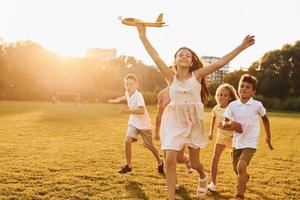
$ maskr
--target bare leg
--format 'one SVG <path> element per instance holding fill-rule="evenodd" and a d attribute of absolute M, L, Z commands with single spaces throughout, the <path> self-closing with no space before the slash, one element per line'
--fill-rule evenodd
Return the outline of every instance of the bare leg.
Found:
<path fill-rule="evenodd" d="M 162 160 L 160 158 L 158 149 L 156 148 L 152 142 L 152 140 L 151 136 L 145 135 L 146 134 L 141 134 L 141 136 L 144 142 L 144 146 L 151 151 L 155 158 L 156 158 L 158 165 L 162 164 Z M 150 143 L 148 142 L 151 141 Z M 150 140 L 149 138 L 150 136 Z"/>
<path fill-rule="evenodd" d="M 159 154 L 158 149 L 153 146 L 151 147 L 147 147 L 152 153 L 155 157 L 157 161 L 158 165 L 161 164 L 162 161 L 161 160 Z"/>
<path fill-rule="evenodd" d="M 237 166 L 238 176 L 238 189 L 237 193 L 243 196 L 244 194 L 245 189 L 247 181 L 248 181 L 247 164 L 245 161 L 241 160 L 240 159 Z"/>
<path fill-rule="evenodd" d="M 180 163 L 184 163 L 186 165 L 187 171 L 188 173 L 192 173 L 193 172 L 190 162 L 189 157 L 185 155 L 185 147 L 184 145 L 183 149 L 178 152 L 177 157 L 177 162 Z"/>
<path fill-rule="evenodd" d="M 214 152 L 213 159 L 211 167 L 211 178 L 213 183 L 216 184 L 216 180 L 218 169 L 218 165 L 220 158 L 221 155 L 225 148 L 225 145 L 217 144 L 216 144 Z"/>
<path fill-rule="evenodd" d="M 173 150 L 167 150 L 166 153 L 166 175 L 168 192 L 168 196 L 169 200 L 175 200 L 175 193 L 176 175 L 176 165 L 177 151 Z"/>
<path fill-rule="evenodd" d="M 132 138 L 128 137 L 125 139 L 125 154 L 126 162 L 129 167 L 131 167 L 132 151 L 132 146 L 131 148 L 132 142 Z"/>
<path fill-rule="evenodd" d="M 190 160 L 192 168 L 198 172 L 201 179 L 204 179 L 206 177 L 202 164 L 200 162 L 200 158 L 199 160 L 200 154 L 200 149 L 197 149 L 189 148 L 189 152 Z"/>
<path fill-rule="evenodd" d="M 185 163 L 186 157 L 184 153 L 185 151 L 185 147 L 183 147 L 182 150 L 178 151 L 177 156 L 177 162 L 180 163 Z"/>
<path fill-rule="evenodd" d="M 206 173 L 205 173 L 202 165 L 200 162 L 200 149 L 197 149 L 189 148 L 189 152 L 191 165 L 193 169 L 197 171 L 199 175 L 199 181 L 197 189 L 197 195 L 201 196 L 205 196 L 207 192 L 207 177 Z"/>

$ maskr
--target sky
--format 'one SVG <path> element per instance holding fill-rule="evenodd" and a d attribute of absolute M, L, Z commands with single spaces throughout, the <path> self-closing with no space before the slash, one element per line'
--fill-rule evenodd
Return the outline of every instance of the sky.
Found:
<path fill-rule="evenodd" d="M 281 48 L 285 44 L 291 44 L 300 39 L 300 0 L 294 0 L 214 0 L 153 0 L 149 1 L 141 0 L 111 0 L 105 1 L 95 0 L 0 0 L 0 39 L 5 42 L 15 42 L 21 40 L 30 40 L 40 44 L 47 50 L 54 51 L 63 56 L 74 56 L 83 57 L 88 48 L 117 48 L 117 56 L 122 55 L 133 56 L 149 65 L 155 65 L 139 40 L 136 28 L 124 25 L 118 20 L 118 16 L 127 17 L 132 17 L 147 21 L 155 21 L 159 13 L 164 13 L 164 20 L 169 26 L 161 28 L 147 28 L 147 36 L 163 60 L 168 64 L 172 64 L 174 54 L 179 47 L 186 46 L 194 50 L 200 56 L 215 56 L 220 57 L 229 52 L 241 43 L 244 37 L 249 34 L 255 35 L 256 41 L 255 45 L 241 53 L 241 54 L 229 63 L 233 70 L 242 67 L 248 68 L 254 61 L 258 60 L 268 51 Z"/>

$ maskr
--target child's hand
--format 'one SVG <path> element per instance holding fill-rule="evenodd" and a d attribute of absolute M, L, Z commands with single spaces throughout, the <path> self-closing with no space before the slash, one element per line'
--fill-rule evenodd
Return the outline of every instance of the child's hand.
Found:
<path fill-rule="evenodd" d="M 109 98 L 108 103 L 118 103 L 121 102 L 116 99 L 110 99 Z"/>
<path fill-rule="evenodd" d="M 146 29 L 144 25 L 137 25 L 138 32 L 140 37 L 145 37 L 146 35 Z"/>
<path fill-rule="evenodd" d="M 274 149 L 271 143 L 270 137 L 269 139 L 267 136 L 266 141 L 270 150 L 273 150 Z"/>
<path fill-rule="evenodd" d="M 217 128 L 222 129 L 222 122 L 220 122 L 217 124 Z"/>
<path fill-rule="evenodd" d="M 235 121 L 234 121 L 230 124 L 232 124 L 232 127 L 234 131 L 238 133 L 242 133 L 243 132 L 241 124 Z"/>
<path fill-rule="evenodd" d="M 255 38 L 254 37 L 256 36 L 253 36 L 247 35 L 244 39 L 241 45 L 243 48 L 244 49 L 248 48 L 249 47 L 255 43 Z"/>
<path fill-rule="evenodd" d="M 154 139 L 158 141 L 159 139 L 160 141 L 160 136 L 157 132 L 156 134 L 155 132 Z"/>
<path fill-rule="evenodd" d="M 208 138 L 210 139 L 208 140 L 212 140 L 213 138 L 213 134 L 209 134 Z"/>
<path fill-rule="evenodd" d="M 231 122 L 224 122 L 219 125 L 218 126 L 220 129 L 225 130 L 232 130 L 233 127 L 232 126 Z"/>

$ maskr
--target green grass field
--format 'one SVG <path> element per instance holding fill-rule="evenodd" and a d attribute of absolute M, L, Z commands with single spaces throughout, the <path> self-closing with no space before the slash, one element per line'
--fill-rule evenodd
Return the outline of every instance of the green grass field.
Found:
<path fill-rule="evenodd" d="M 46 102 L 2 102 L 0 104 L 0 199 L 129 199 L 166 199 L 165 178 L 157 173 L 155 159 L 143 146 L 140 140 L 133 145 L 133 173 L 126 175 L 116 173 L 124 163 L 124 153 L 123 142 L 126 129 L 128 116 L 118 114 L 119 105 L 99 104 L 75 105 L 70 103 L 56 105 Z M 300 199 L 300 114 L 286 113 L 268 113 L 271 125 L 273 144 L 275 150 L 271 152 L 264 143 L 265 133 L 262 131 L 258 149 L 248 169 L 251 177 L 245 195 L 247 199 Z M 208 194 L 204 199 L 233 199 L 236 191 L 236 177 L 231 168 L 230 151 L 228 147 L 223 154 L 219 165 L 218 186 L 218 192 Z M 176 193 L 177 199 L 196 199 L 195 190 L 197 183 L 197 176 L 194 172 L 191 176 L 186 173 L 184 165 L 177 165 L 178 179 L 181 185 L 180 190 Z M 206 170 L 210 173 L 210 165 L 214 144 L 212 141 L 201 153 L 201 160 Z M 155 117 L 156 107 L 152 105 L 149 109 L 153 123 Z M 208 131 L 210 116 L 207 110 L 205 123 Z M 154 142 L 159 148 L 159 141 Z"/>

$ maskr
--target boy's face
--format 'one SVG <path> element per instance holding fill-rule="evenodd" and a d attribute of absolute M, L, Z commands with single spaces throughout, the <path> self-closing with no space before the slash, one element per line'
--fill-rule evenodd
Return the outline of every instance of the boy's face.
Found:
<path fill-rule="evenodd" d="M 253 89 L 253 85 L 251 83 L 245 82 L 241 82 L 239 85 L 238 91 L 240 98 L 245 99 L 249 99 L 255 94 L 255 90 Z"/>
<path fill-rule="evenodd" d="M 135 92 L 138 86 L 137 82 L 131 79 L 128 79 L 124 81 L 125 89 L 130 93 L 131 93 Z"/>

